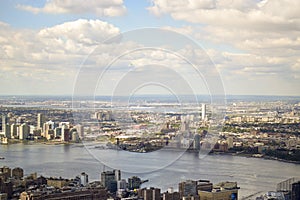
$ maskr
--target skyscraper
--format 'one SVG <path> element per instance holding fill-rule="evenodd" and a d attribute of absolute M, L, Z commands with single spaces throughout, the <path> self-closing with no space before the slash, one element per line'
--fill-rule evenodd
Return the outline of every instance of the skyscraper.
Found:
<path fill-rule="evenodd" d="M 28 136 L 30 132 L 30 127 L 25 123 L 20 126 L 19 139 L 21 140 L 25 140 Z"/>
<path fill-rule="evenodd" d="M 120 171 L 121 170 L 114 170 L 112 171 L 106 171 L 101 173 L 101 181 L 104 187 L 106 187 L 110 192 L 115 193 L 117 190 L 117 179 L 121 178 Z"/>
<path fill-rule="evenodd" d="M 81 185 L 86 186 L 88 183 L 88 175 L 84 172 L 83 171 L 80 175 L 80 181 Z"/>
<path fill-rule="evenodd" d="M 200 142 L 201 138 L 199 134 L 195 134 L 194 139 L 194 147 L 196 150 L 200 150 Z"/>
<path fill-rule="evenodd" d="M 10 132 L 9 119 L 7 116 L 3 115 L 2 118 L 2 131 L 8 139 L 9 137 L 10 139 L 10 134 L 11 136 Z"/>
<path fill-rule="evenodd" d="M 2 132 L 5 132 L 5 130 L 8 119 L 4 114 L 2 117 Z"/>
<path fill-rule="evenodd" d="M 39 112 L 37 119 L 37 129 L 43 129 L 43 125 L 45 121 L 44 115 L 40 113 Z"/>
<path fill-rule="evenodd" d="M 50 133 L 54 133 L 54 121 L 53 123 L 50 119 L 50 121 L 44 123 L 43 126 L 43 136 L 48 139 L 51 139 L 49 138 L 54 137 L 54 135 L 50 135 Z"/>
<path fill-rule="evenodd" d="M 206 116 L 206 105 L 204 103 L 202 104 L 201 117 L 202 121 L 204 121 Z"/>
<path fill-rule="evenodd" d="M 68 141 L 70 140 L 70 129 L 65 126 L 64 125 L 61 129 L 61 141 L 69 142 Z"/>
<path fill-rule="evenodd" d="M 121 180 L 121 171 L 119 170 L 114 170 L 115 174 L 115 180 L 117 181 Z"/>
<path fill-rule="evenodd" d="M 18 127 L 16 124 L 13 124 L 9 127 L 11 127 L 10 130 L 11 133 L 10 134 L 12 138 L 13 138 L 17 137 L 18 133 L 17 131 Z"/>

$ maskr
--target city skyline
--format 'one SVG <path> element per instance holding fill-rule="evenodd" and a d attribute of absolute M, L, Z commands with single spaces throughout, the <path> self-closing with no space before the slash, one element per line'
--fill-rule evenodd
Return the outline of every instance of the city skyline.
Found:
<path fill-rule="evenodd" d="M 236 0 L 232 1 L 222 0 L 189 1 L 185 3 L 157 0 L 135 2 L 131 0 L 120 0 L 106 2 L 100 1 L 91 1 L 83 6 L 79 1 L 5 1 L 1 2 L 0 29 L 0 53 L 1 57 L 0 68 L 0 95 L 72 95 L 77 82 L 79 71 L 84 65 L 101 73 L 102 60 L 112 60 L 124 52 L 144 46 L 144 44 L 128 40 L 115 46 L 102 43 L 111 37 L 145 27 L 155 27 L 163 31 L 173 31 L 185 35 L 197 43 L 204 50 L 200 53 L 187 45 L 183 45 L 176 53 L 186 56 L 189 60 L 201 65 L 203 52 L 211 59 L 212 63 L 210 67 L 215 68 L 219 75 L 225 94 L 240 95 L 259 95 L 300 96 L 299 85 L 300 81 L 299 38 L 300 14 L 298 1 Z M 125 69 L 134 72 L 128 77 L 130 81 L 136 78 L 141 80 L 156 76 L 155 81 L 178 79 L 183 84 L 184 79 L 180 80 L 178 74 L 189 81 L 192 90 L 184 88 L 180 90 L 175 90 L 175 94 L 182 94 L 186 91 L 201 94 L 216 93 L 205 86 L 205 80 L 194 76 L 188 65 L 167 52 L 157 51 L 141 51 L 119 60 L 115 64 L 108 75 L 101 80 L 106 83 L 105 88 L 96 87 L 87 94 L 106 95 L 118 94 L 112 92 L 115 88 L 114 82 L 119 82 L 118 77 L 122 76 Z M 144 85 L 144 88 L 135 88 L 137 93 L 144 94 L 172 94 L 172 90 L 156 85 Z M 94 60 L 92 52 L 97 48 L 98 58 Z M 145 73 L 141 76 L 136 75 L 140 69 Z M 202 74 L 206 78 L 204 65 Z"/>

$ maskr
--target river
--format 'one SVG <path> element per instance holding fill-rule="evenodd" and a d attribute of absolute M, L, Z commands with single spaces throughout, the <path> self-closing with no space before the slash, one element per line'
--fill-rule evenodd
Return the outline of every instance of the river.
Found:
<path fill-rule="evenodd" d="M 18 144 L 11 145 L 0 145 L 0 157 L 6 158 L 0 161 L 0 166 L 17 167 L 21 167 L 25 170 L 25 174 L 29 174 L 35 172 L 39 175 L 72 178 L 84 171 L 88 174 L 90 180 L 99 180 L 101 171 L 113 168 L 121 169 L 123 178 L 127 178 L 136 174 L 143 179 L 150 180 L 142 186 L 147 187 L 152 186 L 161 188 L 163 192 L 172 186 L 177 191 L 179 182 L 188 179 L 207 179 L 214 183 L 225 181 L 237 181 L 240 188 L 239 193 L 239 199 L 257 192 L 275 190 L 277 183 L 292 177 L 300 176 L 300 165 L 295 164 L 257 158 L 250 158 L 227 155 L 209 155 L 200 159 L 197 153 L 183 152 L 179 152 L 167 150 L 158 151 L 151 153 L 134 153 L 123 151 L 119 151 L 108 149 L 96 149 L 92 146 L 85 146 L 77 144 L 73 145 Z"/>

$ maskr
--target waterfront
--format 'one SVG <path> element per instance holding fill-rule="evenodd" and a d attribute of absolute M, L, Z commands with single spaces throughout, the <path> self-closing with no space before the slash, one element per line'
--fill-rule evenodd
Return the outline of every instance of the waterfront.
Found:
<path fill-rule="evenodd" d="M 180 157 L 181 153 L 170 151 L 165 151 L 155 152 L 160 154 L 161 159 L 157 159 L 153 154 L 143 154 L 131 153 L 124 151 L 106 150 L 92 149 L 94 156 L 100 158 L 110 158 L 108 165 L 114 167 L 118 165 L 122 171 L 122 176 L 126 178 L 133 175 L 137 175 L 144 179 L 149 179 L 149 182 L 142 186 L 153 186 L 162 188 L 163 191 L 170 187 L 178 188 L 177 183 L 182 180 L 191 179 L 208 179 L 213 182 L 228 181 L 237 181 L 241 188 L 239 192 L 241 198 L 260 191 L 276 190 L 276 183 L 292 177 L 299 176 L 300 165 L 256 158 L 249 158 L 226 155 L 211 155 L 207 156 L 203 159 L 199 159 L 197 154 L 193 153 L 185 153 Z M 5 165 L 11 167 L 15 167 L 19 166 L 25 169 L 25 174 L 29 174 L 35 172 L 39 175 L 72 178 L 83 171 L 88 174 L 90 180 L 96 180 L 100 178 L 100 173 L 103 169 L 103 165 L 97 160 L 81 145 L 51 145 L 35 144 L 31 145 L 17 144 L 12 145 L 0 145 L 0 156 L 6 158 L 0 161 L 0 166 Z M 137 156 L 136 162 L 122 162 L 132 158 L 127 155 L 133 155 Z M 171 158 L 167 167 L 159 167 L 165 164 L 162 159 L 167 157 Z M 106 166 L 105 170 L 110 169 Z"/>

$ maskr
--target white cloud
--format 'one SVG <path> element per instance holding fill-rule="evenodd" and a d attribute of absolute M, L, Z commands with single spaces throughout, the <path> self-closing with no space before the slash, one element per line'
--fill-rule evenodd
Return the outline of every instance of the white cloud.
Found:
<path fill-rule="evenodd" d="M 100 0 L 102 1 L 94 0 L 85 1 L 77 0 L 50 0 L 46 2 L 46 4 L 42 8 L 30 6 L 31 5 L 17 5 L 17 8 L 31 12 L 36 14 L 38 13 L 61 14 L 65 13 L 78 14 L 88 14 L 92 13 L 97 15 L 100 16 L 120 16 L 125 14 L 126 10 L 125 6 L 123 4 L 123 0 Z"/>
<path fill-rule="evenodd" d="M 194 32 L 194 36 L 198 39 L 204 39 L 217 43 L 227 43 L 243 50 L 254 50 L 266 48 L 285 48 L 298 49 L 299 45 L 300 25 L 300 1 L 296 0 L 286 1 L 288 0 L 277 0 L 256 2 L 252 0 L 206 0 L 205 3 L 210 2 L 213 6 L 209 8 L 195 5 L 198 2 L 203 2 L 195 0 L 186 1 L 187 6 L 182 6 L 182 1 L 174 1 L 168 5 L 166 0 L 152 0 L 153 5 L 148 8 L 153 14 L 164 14 L 168 13 L 175 19 L 195 23 L 194 28 L 199 24 L 204 25 L 199 29 L 193 31 L 189 30 L 189 32 Z"/>
<path fill-rule="evenodd" d="M 68 56 L 72 60 L 77 57 L 80 58 L 80 57 L 88 54 L 94 47 L 110 37 L 119 34 L 119 29 L 112 25 L 99 20 L 86 20 L 80 19 L 75 21 L 63 23 L 63 24 L 35 31 L 31 30 L 16 30 L 8 26 L 1 29 L 0 33 L 1 53 L 3 57 L 9 59 L 35 63 L 36 62 L 41 62 L 49 64 L 54 63 L 58 63 L 63 60 L 67 60 Z"/>
<path fill-rule="evenodd" d="M 147 9 L 155 15 L 169 14 L 174 20 L 183 20 L 193 24 L 191 29 L 188 33 L 197 39 L 200 43 L 204 42 L 209 49 L 207 51 L 212 58 L 227 84 L 235 90 L 236 88 L 230 81 L 234 80 L 239 85 L 246 85 L 247 80 L 254 80 L 251 84 L 256 85 L 255 80 L 262 80 L 264 77 L 266 81 L 270 81 L 273 91 L 277 91 L 276 88 L 280 88 L 280 92 L 284 91 L 283 86 L 291 88 L 286 88 L 287 92 L 295 91 L 294 95 L 300 95 L 299 90 L 290 85 L 299 85 L 300 81 L 299 77 L 300 38 L 300 1 L 296 0 L 266 0 L 262 1 L 244 0 L 211 0 L 201 1 L 193 0 L 185 1 L 185 7 L 178 1 L 169 4 L 164 0 L 152 0 L 152 5 Z M 206 6 L 196 6 L 197 2 L 205 3 Z"/>
<path fill-rule="evenodd" d="M 1 87 L 0 93 L 21 93 L 22 90 L 29 94 L 40 93 L 72 93 L 74 80 L 82 62 L 87 73 L 86 83 L 87 87 L 82 89 L 84 92 L 92 90 L 91 84 L 98 80 L 97 76 L 110 61 L 117 59 L 113 64 L 104 80 L 109 92 L 116 83 L 115 79 L 121 78 L 123 73 L 136 67 L 134 74 L 144 75 L 149 77 L 153 76 L 160 75 L 160 80 L 164 80 L 166 76 L 170 76 L 165 69 L 168 68 L 173 75 L 181 76 L 185 74 L 186 78 L 190 73 L 184 61 L 175 54 L 170 53 L 163 50 L 155 50 L 143 49 L 143 44 L 138 44 L 130 39 L 122 42 L 116 40 L 110 43 L 102 43 L 107 39 L 120 33 L 120 30 L 115 26 L 99 20 L 84 20 L 80 19 L 75 21 L 69 22 L 39 30 L 20 30 L 7 26 L 0 30 L 0 52 L 1 56 L 0 65 L 0 69 L 1 73 L 6 74 L 6 78 L 0 79 L 0 84 L 6 85 L 10 82 L 14 83 L 7 87 Z M 193 59 L 194 54 L 193 49 L 186 48 L 177 53 L 184 55 L 188 58 Z M 156 71 L 145 71 L 146 67 L 141 72 L 142 67 L 149 65 L 157 65 Z M 141 42 L 149 43 L 146 37 Z M 127 55 L 128 50 L 135 50 Z M 125 53 L 121 59 L 117 57 Z M 138 79 L 143 80 L 143 75 Z"/>
<path fill-rule="evenodd" d="M 30 94 L 39 93 L 66 93 L 66 88 L 70 89 L 67 93 L 71 93 L 73 82 L 79 67 L 89 53 L 97 46 L 101 46 L 101 42 L 119 33 L 119 29 L 111 24 L 98 20 L 81 20 L 69 22 L 59 25 L 39 30 L 15 29 L 7 25 L 1 25 L 0 34 L 0 74 L 5 74 L 5 78 L 1 79 L 0 84 L 9 85 L 9 87 L 1 87 L 0 91 L 4 94 L 8 92 L 15 93 L 19 93 L 22 89 Z M 32 87 L 26 87 L 29 82 Z M 43 91 L 43 87 L 47 88 L 47 91 Z M 31 91 L 30 88 L 37 88 Z M 100 60 L 102 55 L 98 55 Z M 52 86 L 47 85 L 50 82 Z M 102 48 L 105 49 L 105 44 Z M 16 85 L 17 81 L 20 84 Z"/>
<path fill-rule="evenodd" d="M 162 27 L 162 29 L 172 31 L 177 32 L 184 35 L 192 35 L 194 31 L 193 27 L 191 26 L 184 26 L 180 28 L 176 27 L 168 26 L 164 27 Z"/>
<path fill-rule="evenodd" d="M 88 20 L 81 19 L 71 22 L 67 22 L 63 24 L 57 25 L 53 27 L 43 29 L 39 31 L 37 35 L 41 40 L 45 41 L 49 44 L 55 45 L 64 46 L 66 50 L 74 51 L 78 51 L 82 48 L 89 47 L 93 45 L 96 45 L 113 36 L 119 34 L 119 29 L 108 23 L 98 20 Z"/>
<path fill-rule="evenodd" d="M 286 30 L 284 31 L 293 30 L 299 30 L 300 20 L 300 11 L 299 13 L 300 2 L 296 0 L 289 1 L 285 0 L 274 0 L 266 2 L 263 6 L 251 0 L 218 0 L 220 1 L 212 0 L 201 1 L 195 0 L 186 1 L 156 0 L 152 0 L 153 5 L 148 8 L 153 14 L 158 15 L 168 13 L 176 20 L 183 20 L 194 23 L 200 23 L 204 24 L 234 28 L 252 29 L 263 31 Z"/>
<path fill-rule="evenodd" d="M 0 27 L 5 27 L 10 25 L 4 22 L 0 21 Z"/>
<path fill-rule="evenodd" d="M 12 83 L 9 87 L 1 87 L 0 92 L 4 93 L 10 89 L 12 93 L 20 93 L 22 88 L 30 93 L 71 93 L 76 73 L 80 65 L 94 48 L 97 47 L 96 52 L 85 61 L 86 66 L 90 66 L 92 70 L 97 70 L 95 74 L 100 71 L 94 66 L 102 66 L 126 51 L 142 47 L 142 45 L 133 42 L 102 44 L 104 40 L 119 33 L 119 29 L 111 24 L 98 20 L 79 20 L 68 22 L 39 30 L 21 30 L 15 29 L 4 23 L 0 23 L 0 67 L 1 73 L 6 74 L 5 78 L 1 76 L 0 84 L 5 85 Z M 168 27 L 163 27 L 163 30 L 172 30 L 193 36 L 201 42 L 202 40 L 213 42 L 217 48 L 213 48 L 208 45 L 207 53 L 215 63 L 217 68 L 221 73 L 228 93 L 255 93 L 255 89 L 259 94 L 268 94 L 280 92 L 284 94 L 298 94 L 299 90 L 296 86 L 300 79 L 299 60 L 299 35 L 297 30 L 289 31 L 266 32 L 259 30 L 242 29 L 235 27 L 217 26 L 208 24 L 204 26 L 185 26 L 180 28 Z M 108 88 L 112 87 L 118 78 L 131 67 L 139 67 L 156 64 L 166 66 L 173 70 L 174 74 L 181 74 L 194 85 L 204 86 L 196 73 L 191 74 L 191 68 L 183 60 L 168 52 L 151 50 L 132 52 L 116 62 L 105 82 Z M 201 73 L 206 74 L 205 67 L 209 66 L 209 61 L 205 56 L 205 52 L 201 51 L 190 46 L 179 47 L 174 44 L 177 49 L 176 53 L 203 67 Z M 218 48 L 218 44 L 227 44 L 237 49 L 235 53 Z M 165 73 L 165 68 L 150 68 L 158 70 L 148 73 L 155 77 L 158 73 L 162 78 Z M 47 88 L 46 92 L 40 88 Z M 141 71 L 135 69 L 136 73 Z M 259 86 L 264 83 L 264 87 Z M 113 91 L 109 89 L 105 91 Z"/>

